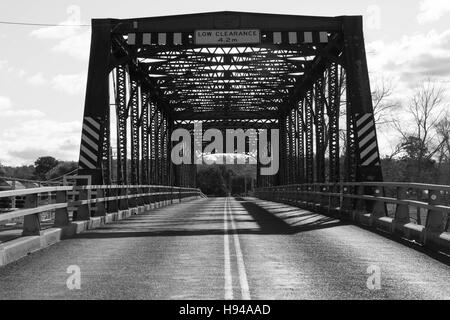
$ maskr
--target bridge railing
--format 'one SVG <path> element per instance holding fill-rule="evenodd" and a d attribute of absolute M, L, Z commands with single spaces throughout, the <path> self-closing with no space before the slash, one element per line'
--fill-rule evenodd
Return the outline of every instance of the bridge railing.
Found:
<path fill-rule="evenodd" d="M 0 200 L 3 205 L 0 211 L 0 222 L 10 221 L 20 219 L 23 226 L 22 235 L 39 235 L 41 230 L 41 221 L 44 214 L 53 213 L 53 227 L 63 227 L 68 225 L 73 221 L 87 221 L 97 217 L 103 218 L 109 214 L 122 212 L 126 211 L 132 215 L 142 211 L 174 203 L 185 201 L 192 198 L 205 197 L 199 189 L 169 186 L 147 185 L 88 185 L 86 186 L 55 186 L 4 191 L 0 191 Z M 22 208 L 8 208 L 7 202 L 14 198 L 21 198 L 23 202 Z M 40 201 L 43 197 L 48 201 Z"/>
<path fill-rule="evenodd" d="M 255 195 L 262 199 L 291 204 L 316 212 L 352 220 L 365 226 L 374 228 L 415 241 L 428 246 L 447 247 L 450 242 L 450 186 L 415 183 L 383 182 L 361 182 L 357 183 L 321 183 L 275 186 L 256 189 Z"/>

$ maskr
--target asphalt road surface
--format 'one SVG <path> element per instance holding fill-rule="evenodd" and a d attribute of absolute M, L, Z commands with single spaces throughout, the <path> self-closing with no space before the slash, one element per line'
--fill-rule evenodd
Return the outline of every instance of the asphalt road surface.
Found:
<path fill-rule="evenodd" d="M 353 225 L 349 225 L 328 217 L 290 206 L 252 198 L 207 198 L 157 209 L 95 230 L 91 230 L 32 254 L 0 269 L 0 299 L 450 299 L 450 268 L 446 260 L 439 260 L 413 248 Z"/>

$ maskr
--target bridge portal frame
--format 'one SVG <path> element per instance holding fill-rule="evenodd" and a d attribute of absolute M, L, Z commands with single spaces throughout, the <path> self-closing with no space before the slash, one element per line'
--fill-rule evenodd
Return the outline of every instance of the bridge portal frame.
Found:
<path fill-rule="evenodd" d="M 339 162 L 340 157 L 339 138 L 340 93 L 345 75 L 346 99 L 346 124 L 347 128 L 344 181 L 382 181 L 382 177 L 363 35 L 362 16 L 319 17 L 233 12 L 216 12 L 174 16 L 130 19 L 92 19 L 92 35 L 79 165 L 79 174 L 91 175 L 93 184 L 111 183 L 113 162 L 111 157 L 110 130 L 110 72 L 116 71 L 115 97 L 117 124 L 117 174 L 114 182 L 121 184 L 137 184 L 146 182 L 172 184 L 181 182 L 194 183 L 195 179 L 173 177 L 187 168 L 186 178 L 195 176 L 194 165 L 175 170 L 169 161 L 170 135 L 177 122 L 183 120 L 198 120 L 236 119 L 239 125 L 243 119 L 276 120 L 283 133 L 280 137 L 280 150 L 287 150 L 290 154 L 282 155 L 283 163 L 277 178 L 257 177 L 259 186 L 288 183 L 336 181 L 342 180 Z M 281 43 L 275 43 L 275 32 L 280 35 L 280 42 L 292 31 L 313 33 L 326 30 L 328 37 L 326 44 L 305 46 L 302 50 L 316 54 L 312 60 L 304 63 L 304 73 L 287 93 L 276 109 L 253 112 L 192 112 L 176 113 L 164 98 L 167 94 L 149 75 L 149 67 L 137 59 L 139 49 L 129 45 L 136 41 L 136 35 L 180 32 L 183 41 L 187 38 L 189 48 L 203 47 L 194 44 L 190 34 L 199 29 L 231 29 L 255 28 L 270 36 L 273 31 L 273 43 L 265 42 L 259 46 L 288 50 L 291 46 Z M 131 168 L 127 164 L 127 117 L 131 117 Z M 325 155 L 326 145 L 325 132 L 328 139 L 329 166 L 325 174 Z M 323 113 L 327 110 L 328 128 L 324 128 Z M 173 45 L 164 43 L 169 49 Z"/>

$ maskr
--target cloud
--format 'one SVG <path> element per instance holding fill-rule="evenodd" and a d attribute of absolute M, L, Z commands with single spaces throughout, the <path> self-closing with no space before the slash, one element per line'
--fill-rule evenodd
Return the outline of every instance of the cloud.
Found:
<path fill-rule="evenodd" d="M 41 39 L 63 39 L 75 35 L 81 28 L 81 11 L 80 7 L 75 5 L 70 5 L 66 11 L 68 15 L 67 19 L 55 26 L 44 27 L 34 30 L 29 34 L 32 36 Z"/>
<path fill-rule="evenodd" d="M 54 26 L 41 28 L 31 31 L 30 35 L 39 39 L 64 39 L 72 36 L 76 34 L 82 27 L 75 25 L 71 25 L 72 22 L 66 21 Z"/>
<path fill-rule="evenodd" d="M 403 36 L 399 41 L 395 41 L 391 43 L 386 43 L 382 41 L 375 41 L 367 44 L 369 70 L 373 72 L 383 73 L 403 81 L 408 85 L 414 87 L 419 82 L 426 78 L 434 78 L 440 80 L 445 80 L 450 74 L 450 29 L 440 33 L 433 30 L 425 34 L 419 34 L 411 36 Z"/>
<path fill-rule="evenodd" d="M 69 94 L 74 95 L 82 93 L 85 91 L 87 75 L 83 72 L 78 74 L 58 75 L 53 78 L 51 82 L 53 88 Z"/>
<path fill-rule="evenodd" d="M 422 0 L 420 3 L 420 11 L 417 17 L 417 21 L 422 24 L 439 20 L 446 12 L 450 12 L 450 0 Z"/>
<path fill-rule="evenodd" d="M 80 7 L 73 5 L 67 8 L 67 12 L 70 16 L 64 21 L 55 26 L 45 27 L 34 30 L 30 33 L 30 36 L 43 40 L 58 41 L 51 49 L 52 51 L 67 54 L 74 58 L 82 60 L 87 60 L 89 55 L 90 35 L 90 29 L 81 22 Z"/>
<path fill-rule="evenodd" d="M 0 96 L 0 113 L 2 117 L 16 117 L 39 118 L 45 116 L 43 115 L 45 114 L 40 111 L 35 109 L 22 109 L 14 107 L 10 97 Z"/>
<path fill-rule="evenodd" d="M 8 61 L 6 60 L 0 60 L 0 71 L 2 69 L 7 65 Z"/>
<path fill-rule="evenodd" d="M 12 157 L 27 161 L 28 162 L 36 160 L 38 157 L 46 155 L 48 151 L 46 149 L 34 148 L 30 148 L 32 149 L 20 150 L 10 151 L 9 154 Z"/>
<path fill-rule="evenodd" d="M 17 74 L 19 77 L 19 78 L 23 78 L 21 77 L 25 76 L 26 72 L 24 69 L 20 69 Z"/>
<path fill-rule="evenodd" d="M 82 60 L 87 60 L 89 56 L 90 40 L 91 34 L 90 30 L 66 38 L 62 40 L 56 45 L 52 49 L 52 51 L 63 53 L 67 54 L 74 58 Z"/>
<path fill-rule="evenodd" d="M 81 121 L 64 122 L 47 119 L 41 119 L 39 120 L 32 120 L 24 121 L 18 125 L 4 130 L 0 134 L 0 139 L 2 142 L 2 148 L 3 152 L 0 155 L 0 163 L 7 165 L 13 165 L 30 164 L 40 156 L 49 155 L 62 160 L 76 160 L 78 157 L 81 126 Z"/>
<path fill-rule="evenodd" d="M 12 104 L 10 97 L 0 96 L 0 112 L 5 110 L 11 108 Z"/>
<path fill-rule="evenodd" d="M 31 84 L 36 86 L 43 85 L 46 81 L 42 73 L 38 73 L 34 75 L 27 78 L 27 82 Z M 19 75 L 20 77 L 20 74 Z"/>

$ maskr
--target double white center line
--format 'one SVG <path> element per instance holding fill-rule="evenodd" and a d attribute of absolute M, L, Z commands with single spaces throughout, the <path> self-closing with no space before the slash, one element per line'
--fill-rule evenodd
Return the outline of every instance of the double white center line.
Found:
<path fill-rule="evenodd" d="M 234 243 L 234 247 L 236 255 L 236 259 L 239 277 L 239 281 L 241 289 L 241 296 L 242 300 L 249 300 L 250 298 L 249 288 L 248 284 L 246 271 L 242 253 L 239 238 L 236 229 L 236 227 L 232 212 L 230 208 L 229 202 L 229 198 L 226 196 L 224 207 L 224 256 L 225 278 L 225 300 L 233 299 L 233 295 L 232 272 L 231 264 L 230 247 L 228 231 L 229 230 L 228 219 L 228 213 L 229 213 Z"/>

